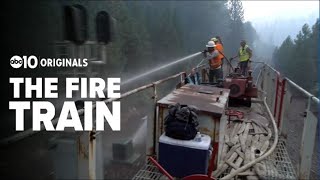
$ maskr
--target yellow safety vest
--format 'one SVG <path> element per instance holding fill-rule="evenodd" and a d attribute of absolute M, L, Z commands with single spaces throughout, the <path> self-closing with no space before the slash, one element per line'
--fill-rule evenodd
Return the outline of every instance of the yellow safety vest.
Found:
<path fill-rule="evenodd" d="M 244 45 L 246 46 L 244 48 L 240 47 L 239 52 L 239 56 L 240 54 L 239 58 L 240 62 L 249 60 L 250 57 L 248 52 L 247 51 L 248 45 Z"/>

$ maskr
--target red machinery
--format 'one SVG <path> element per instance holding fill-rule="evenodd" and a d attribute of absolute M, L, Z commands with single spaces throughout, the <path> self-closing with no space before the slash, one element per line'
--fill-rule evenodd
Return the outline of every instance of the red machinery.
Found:
<path fill-rule="evenodd" d="M 234 73 L 229 74 L 225 79 L 223 83 L 223 87 L 229 89 L 230 89 L 230 96 L 229 105 L 233 106 L 238 104 L 242 104 L 250 107 L 251 105 L 251 98 L 256 98 L 257 96 L 257 92 L 258 92 L 257 88 L 253 83 L 252 72 L 248 70 L 248 76 L 244 76 L 238 73 L 237 72 L 237 68 L 236 68 Z"/>

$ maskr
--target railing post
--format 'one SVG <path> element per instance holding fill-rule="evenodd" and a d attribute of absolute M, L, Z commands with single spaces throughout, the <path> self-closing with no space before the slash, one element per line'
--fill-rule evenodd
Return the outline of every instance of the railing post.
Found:
<path fill-rule="evenodd" d="M 289 90 L 288 92 L 287 80 L 285 79 L 287 78 L 283 79 L 282 84 L 283 87 L 280 101 L 282 102 L 280 102 L 279 119 L 278 117 L 279 125 L 279 131 L 284 138 L 287 139 L 288 133 L 288 128 L 287 128 L 289 125 L 288 118 L 284 115 L 288 112 L 290 112 L 290 107 L 289 107 L 291 103 L 291 94 Z"/>
<path fill-rule="evenodd" d="M 306 111 L 306 115 L 304 119 L 304 124 L 302 138 L 300 153 L 300 162 L 298 170 L 299 171 L 298 173 L 299 179 L 310 179 L 310 172 L 311 168 L 312 158 L 314 147 L 316 134 L 317 126 L 317 117 L 312 113 L 310 109 L 313 96 L 310 96 L 308 102 L 308 106 Z"/>
<path fill-rule="evenodd" d="M 202 82 L 207 82 L 206 75 L 207 72 L 205 68 L 204 68 L 201 70 Z"/>
<path fill-rule="evenodd" d="M 156 139 L 156 134 L 157 130 L 156 128 L 158 111 L 157 102 L 158 99 L 157 94 L 157 88 L 156 83 L 153 83 L 153 97 L 152 95 L 153 100 L 154 110 L 153 114 L 153 118 L 149 118 L 147 121 L 147 134 L 150 134 L 151 136 L 152 137 L 147 137 L 147 146 L 146 148 L 147 156 L 151 156 L 154 155 L 155 151 Z"/>
<path fill-rule="evenodd" d="M 155 83 L 153 86 L 154 105 L 154 116 L 153 129 L 152 127 L 153 131 L 153 148 L 152 153 L 155 153 L 156 141 L 157 136 L 156 135 L 156 129 L 157 131 L 156 127 L 158 115 L 157 110 L 158 112 L 157 103 L 158 98 L 157 95 L 157 87 Z"/>
<path fill-rule="evenodd" d="M 181 79 L 180 78 L 181 86 L 183 86 L 186 78 L 187 76 L 187 75 L 184 71 L 183 74 L 182 72 L 180 77 Z"/>
<path fill-rule="evenodd" d="M 276 92 L 275 96 L 274 109 L 274 116 L 276 119 L 277 115 L 278 101 L 279 92 L 279 88 L 281 84 L 280 83 L 280 76 L 278 72 L 276 72 L 276 87 L 275 94 Z M 277 126 L 279 127 L 279 122 L 277 122 Z"/>
<path fill-rule="evenodd" d="M 284 104 L 282 103 L 284 103 L 284 99 L 286 91 L 285 88 L 286 90 L 286 79 L 283 79 L 280 85 L 281 89 L 280 94 L 279 112 L 278 113 L 278 121 L 277 126 L 280 133 L 282 128 L 283 112 L 282 114 Z"/>
<path fill-rule="evenodd" d="M 92 130 L 89 134 L 89 179 L 92 180 L 96 179 L 96 135 L 95 130 Z"/>

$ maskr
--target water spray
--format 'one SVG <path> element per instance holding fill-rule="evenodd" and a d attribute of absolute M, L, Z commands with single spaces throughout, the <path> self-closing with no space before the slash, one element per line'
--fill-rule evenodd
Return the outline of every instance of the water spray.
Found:
<path fill-rule="evenodd" d="M 185 61 L 202 53 L 203 52 L 199 52 L 192 54 L 188 56 L 184 57 L 169 63 L 159 67 L 154 68 L 144 73 L 138 75 L 134 77 L 128 79 L 122 82 L 121 85 L 129 83 L 139 79 L 147 75 L 149 75 L 158 71 L 164 68 L 171 66 L 180 62 Z"/>

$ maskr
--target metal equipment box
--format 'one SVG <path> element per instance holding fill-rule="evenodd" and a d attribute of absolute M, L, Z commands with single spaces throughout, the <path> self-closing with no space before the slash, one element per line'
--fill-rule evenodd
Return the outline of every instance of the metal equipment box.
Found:
<path fill-rule="evenodd" d="M 157 142 L 160 137 L 164 132 L 164 124 L 165 118 L 168 113 L 168 106 L 178 103 L 182 105 L 191 105 L 197 107 L 198 111 L 198 120 L 199 124 L 198 128 L 201 134 L 205 134 L 211 137 L 212 146 L 218 147 L 218 154 L 215 154 L 218 162 L 221 151 L 222 144 L 218 144 L 223 142 L 224 131 L 227 121 L 226 116 L 223 116 L 228 104 L 230 89 L 219 88 L 207 85 L 197 85 L 187 84 L 175 90 L 158 101 L 156 110 L 157 114 L 157 118 L 155 130 L 155 138 Z M 155 149 L 158 150 L 158 143 L 155 143 Z"/>

